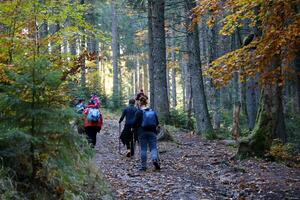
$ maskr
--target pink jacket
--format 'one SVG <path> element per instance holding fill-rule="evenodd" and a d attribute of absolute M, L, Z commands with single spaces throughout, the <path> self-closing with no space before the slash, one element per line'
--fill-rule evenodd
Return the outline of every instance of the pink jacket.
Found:
<path fill-rule="evenodd" d="M 89 100 L 94 101 L 96 107 L 97 105 L 98 109 L 100 106 L 100 101 L 98 97 L 96 96 L 92 96 L 94 97 L 90 97 L 92 98 Z"/>

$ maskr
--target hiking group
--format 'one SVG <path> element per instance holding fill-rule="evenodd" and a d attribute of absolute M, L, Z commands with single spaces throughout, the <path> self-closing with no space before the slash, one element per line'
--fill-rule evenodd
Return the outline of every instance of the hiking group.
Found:
<path fill-rule="evenodd" d="M 129 104 L 123 111 L 121 116 L 119 120 L 119 129 L 121 129 L 121 124 L 125 118 L 125 123 L 124 127 L 119 136 L 120 141 L 127 147 L 126 157 L 133 157 L 135 153 L 135 144 L 138 143 L 140 148 L 141 165 L 139 169 L 141 171 L 146 171 L 147 167 L 147 153 L 148 145 L 151 153 L 151 159 L 155 169 L 160 171 L 160 165 L 158 156 L 157 143 L 157 130 L 159 123 L 158 118 L 155 111 L 148 107 L 148 97 L 143 93 L 142 89 L 137 95 L 135 99 L 130 99 Z M 100 109 L 100 102 L 98 97 L 94 94 L 93 94 L 87 106 L 84 105 L 84 100 L 81 98 L 76 106 L 76 112 L 84 114 L 84 122 L 83 126 L 78 126 L 78 133 L 86 133 L 87 139 L 92 148 L 94 148 L 96 144 L 96 139 L 97 133 L 101 130 L 103 122 L 103 118 Z"/>
<path fill-rule="evenodd" d="M 90 144 L 92 148 L 94 148 L 96 144 L 96 138 L 98 131 L 99 133 L 102 127 L 103 121 L 102 115 L 100 111 L 100 101 L 96 94 L 92 94 L 89 102 L 87 106 L 85 106 L 84 101 L 83 99 L 79 99 L 79 101 L 77 105 L 76 104 L 76 109 L 77 113 L 82 114 L 84 114 L 83 126 L 78 125 L 78 132 L 81 133 L 85 133 L 87 136 L 88 143 Z"/>

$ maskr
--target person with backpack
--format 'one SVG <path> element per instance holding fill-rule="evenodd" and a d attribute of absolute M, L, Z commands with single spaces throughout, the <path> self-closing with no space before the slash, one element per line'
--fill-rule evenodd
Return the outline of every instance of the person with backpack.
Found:
<path fill-rule="evenodd" d="M 77 103 L 75 108 L 77 113 L 79 114 L 83 114 L 82 113 L 85 108 L 86 107 L 84 103 L 84 99 L 80 98 L 78 101 L 78 103 Z"/>
<path fill-rule="evenodd" d="M 137 139 L 134 133 L 135 133 L 133 125 L 135 114 L 137 112 L 137 108 L 135 106 L 135 100 L 130 98 L 128 107 L 126 107 L 123 111 L 121 116 L 119 120 L 119 124 L 121 124 L 125 117 L 125 124 L 122 132 L 120 136 L 120 138 L 123 144 L 126 145 L 127 149 L 126 157 L 129 157 L 134 156 L 134 148 L 136 140 Z"/>
<path fill-rule="evenodd" d="M 91 145 L 93 149 L 96 144 L 96 139 L 97 133 L 101 130 L 103 122 L 102 114 L 101 114 L 99 109 L 97 105 L 94 104 L 94 102 L 90 101 L 88 105 L 84 110 L 83 112 L 85 115 L 84 121 L 84 125 L 85 131 L 87 135 L 88 143 L 91 144 Z"/>
<path fill-rule="evenodd" d="M 82 98 L 81 97 L 78 101 L 77 105 L 75 106 L 75 110 L 77 114 L 79 114 L 75 121 L 75 124 L 77 128 L 77 132 L 80 134 L 86 133 L 85 132 L 85 130 L 83 122 L 83 112 L 86 106 L 84 103 L 84 99 Z"/>
<path fill-rule="evenodd" d="M 98 96 L 97 97 L 96 93 L 92 93 L 91 98 L 90 96 L 90 101 L 94 103 L 93 104 L 97 107 L 100 108 L 100 100 Z"/>
<path fill-rule="evenodd" d="M 148 99 L 149 98 L 142 96 L 139 100 L 140 109 L 136 112 L 134 121 L 134 125 L 137 127 L 138 137 L 140 145 L 141 159 L 141 164 L 140 171 L 146 171 L 147 167 L 147 148 L 149 144 L 149 146 L 151 154 L 152 162 L 156 170 L 160 170 L 160 166 L 158 158 L 157 141 L 157 128 L 159 124 L 158 118 L 156 112 L 153 110 L 147 107 L 148 101 L 147 103 Z"/>

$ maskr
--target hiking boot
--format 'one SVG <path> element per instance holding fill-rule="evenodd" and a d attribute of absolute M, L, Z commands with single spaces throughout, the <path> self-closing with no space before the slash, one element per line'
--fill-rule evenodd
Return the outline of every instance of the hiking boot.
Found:
<path fill-rule="evenodd" d="M 157 160 L 155 160 L 154 159 L 153 164 L 155 168 L 155 170 L 160 170 L 161 168 Z"/>
<path fill-rule="evenodd" d="M 126 157 L 131 157 L 131 151 L 129 149 L 126 154 Z"/>
<path fill-rule="evenodd" d="M 146 170 L 146 168 L 144 167 L 140 167 L 138 171 L 143 172 L 147 171 Z"/>

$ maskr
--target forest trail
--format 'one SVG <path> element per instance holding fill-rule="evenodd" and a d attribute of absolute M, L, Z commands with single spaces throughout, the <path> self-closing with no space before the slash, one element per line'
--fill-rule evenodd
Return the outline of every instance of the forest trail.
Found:
<path fill-rule="evenodd" d="M 139 163 L 139 159 L 137 155 L 131 159 L 125 157 L 125 147 L 122 147 L 122 156 L 118 152 L 118 123 L 116 119 L 106 119 L 103 128 L 98 136 L 96 150 L 95 163 L 102 175 L 111 185 L 117 199 L 126 199 L 130 200 L 139 199 L 151 200 L 155 199 L 186 200 L 211 199 L 298 199 L 300 196 L 300 169 L 290 168 L 282 164 L 255 159 L 240 161 L 233 161 L 229 159 L 235 154 L 235 149 L 227 146 L 221 141 L 210 141 L 204 140 L 199 137 L 182 132 L 178 132 L 174 133 L 177 143 L 163 142 L 159 142 L 159 149 L 162 169 L 158 172 L 153 170 L 153 167 L 148 158 L 149 163 L 147 172 L 138 172 Z"/>

